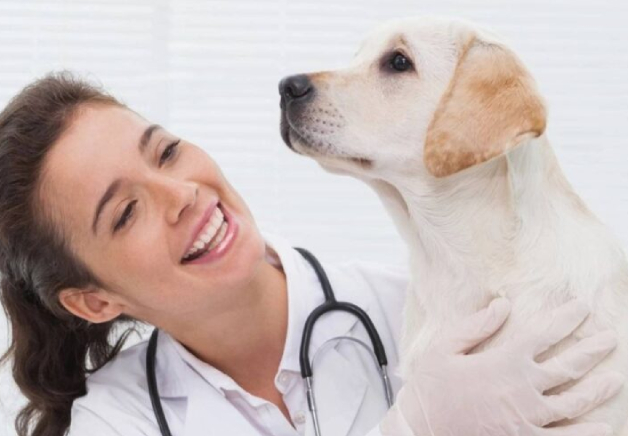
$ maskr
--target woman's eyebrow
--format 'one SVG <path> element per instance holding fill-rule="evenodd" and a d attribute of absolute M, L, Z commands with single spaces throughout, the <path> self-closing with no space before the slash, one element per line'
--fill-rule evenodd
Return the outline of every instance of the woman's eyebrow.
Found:
<path fill-rule="evenodd" d="M 161 129 L 164 129 L 158 124 L 151 124 L 143 133 L 139 141 L 138 146 L 140 153 L 143 154 L 146 148 L 150 141 L 152 135 L 154 131 Z"/>
<path fill-rule="evenodd" d="M 99 219 L 106 205 L 115 195 L 122 183 L 122 179 L 118 178 L 113 181 L 107 188 L 96 206 L 92 224 L 92 232 L 96 237 L 97 233 L 97 227 Z M 163 129 L 159 124 L 150 124 L 142 134 L 138 143 L 138 149 L 142 155 L 144 154 L 150 141 L 152 135 L 156 130 Z"/>

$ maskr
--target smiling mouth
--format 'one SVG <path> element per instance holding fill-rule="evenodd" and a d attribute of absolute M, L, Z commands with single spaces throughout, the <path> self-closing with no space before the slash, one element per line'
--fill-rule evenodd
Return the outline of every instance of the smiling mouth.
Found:
<path fill-rule="evenodd" d="M 185 263 L 190 262 L 208 253 L 217 247 L 224 239 L 230 223 L 228 218 L 222 209 L 222 206 L 219 202 L 216 207 L 216 211 L 210 220 L 201 231 L 199 236 L 194 244 L 200 245 L 196 247 L 193 245 L 192 251 L 187 254 L 181 259 L 181 263 Z"/>

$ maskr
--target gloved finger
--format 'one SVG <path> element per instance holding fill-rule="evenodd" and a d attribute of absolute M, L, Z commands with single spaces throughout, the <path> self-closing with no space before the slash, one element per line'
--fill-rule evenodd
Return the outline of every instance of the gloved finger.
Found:
<path fill-rule="evenodd" d="M 416 436 L 413 430 L 406 420 L 403 414 L 398 409 L 396 402 L 388 411 L 386 415 L 379 425 L 379 429 L 382 436 Z"/>
<path fill-rule="evenodd" d="M 435 347 L 440 351 L 447 354 L 452 354 L 465 353 L 491 336 L 503 325 L 510 312 L 510 302 L 504 298 L 496 298 L 485 308 L 465 318 L 461 321 L 455 324 L 444 337 L 440 345 Z"/>
<path fill-rule="evenodd" d="M 390 431 L 392 436 L 405 436 L 408 428 L 413 429 L 415 436 L 433 436 L 428 419 L 425 413 L 425 407 L 421 399 L 421 392 L 414 383 L 410 382 L 405 384 L 399 391 L 395 400 L 389 411 L 396 410 L 396 415 L 391 417 L 390 421 L 386 427 L 386 431 Z M 393 415 L 388 411 L 386 416 Z"/>
<path fill-rule="evenodd" d="M 539 436 L 612 436 L 613 430 L 610 425 L 599 423 L 581 423 L 559 427 L 545 428 L 539 432 Z"/>
<path fill-rule="evenodd" d="M 617 338 L 615 332 L 611 330 L 607 330 L 590 337 L 581 340 L 561 353 L 540 364 L 541 372 L 536 386 L 542 391 L 555 387 L 567 382 L 581 378 L 594 367 L 602 361 L 617 345 Z"/>
<path fill-rule="evenodd" d="M 549 313 L 544 313 L 535 318 L 528 324 L 533 333 L 529 336 L 528 345 L 534 356 L 540 354 L 566 337 L 576 329 L 584 320 L 590 312 L 590 308 L 584 303 L 577 300 L 572 300 L 555 309 Z"/>
<path fill-rule="evenodd" d="M 626 380 L 624 375 L 615 371 L 606 372 L 594 375 L 580 382 L 562 393 L 545 397 L 545 403 L 547 407 L 547 413 L 543 416 L 536 417 L 534 421 L 536 425 L 543 426 L 564 419 L 572 419 L 580 416 L 596 407 L 609 399 L 619 392 Z"/>

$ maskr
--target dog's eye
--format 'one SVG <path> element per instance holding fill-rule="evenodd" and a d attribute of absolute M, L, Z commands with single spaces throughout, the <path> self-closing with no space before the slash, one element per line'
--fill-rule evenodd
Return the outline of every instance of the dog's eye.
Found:
<path fill-rule="evenodd" d="M 412 67 L 411 61 L 401 53 L 397 52 L 392 57 L 390 61 L 390 67 L 397 71 L 402 72 L 406 71 Z"/>

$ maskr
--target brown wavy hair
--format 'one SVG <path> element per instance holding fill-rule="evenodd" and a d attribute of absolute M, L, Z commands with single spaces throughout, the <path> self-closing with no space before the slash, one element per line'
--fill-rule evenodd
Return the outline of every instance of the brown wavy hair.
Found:
<path fill-rule="evenodd" d="M 110 322 L 93 324 L 70 314 L 59 302 L 58 293 L 66 287 L 88 288 L 92 285 L 103 287 L 101 282 L 69 249 L 69 237 L 44 208 L 41 172 L 46 155 L 70 124 L 80 105 L 89 103 L 128 107 L 98 87 L 67 71 L 50 73 L 28 85 L 12 98 L 0 115 L 0 298 L 10 326 L 10 346 L 0 358 L 0 365 L 12 360 L 12 374 L 16 384 L 28 401 L 15 418 L 15 427 L 19 436 L 63 436 L 68 430 L 73 399 L 86 394 L 85 380 L 87 375 L 101 367 L 117 354 L 130 333 L 137 331 L 137 321 L 124 315 Z"/>

